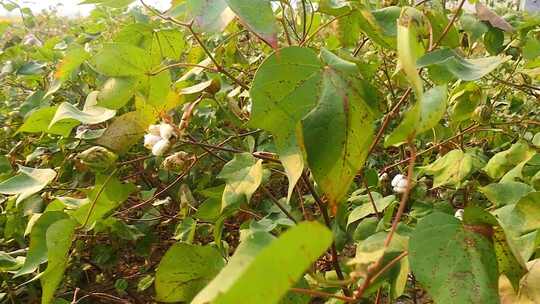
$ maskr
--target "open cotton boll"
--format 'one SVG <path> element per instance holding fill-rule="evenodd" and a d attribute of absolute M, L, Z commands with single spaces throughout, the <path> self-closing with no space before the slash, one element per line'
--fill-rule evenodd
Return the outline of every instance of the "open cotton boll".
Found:
<path fill-rule="evenodd" d="M 174 133 L 174 128 L 169 124 L 160 124 L 159 130 L 160 136 L 164 139 L 169 140 L 172 136 Z"/>
<path fill-rule="evenodd" d="M 455 215 L 454 216 L 460 220 L 463 220 L 464 209 L 458 209 L 455 213 Z"/>
<path fill-rule="evenodd" d="M 402 188 L 406 188 L 408 184 L 408 183 L 407 179 L 402 179 L 400 180 L 399 180 L 395 186 L 396 187 Z"/>
<path fill-rule="evenodd" d="M 404 175 L 400 174 L 396 174 L 398 175 L 395 175 L 391 182 L 392 187 L 396 187 L 398 185 L 399 181 L 403 180 L 405 179 Z"/>
<path fill-rule="evenodd" d="M 393 187 L 393 191 L 397 193 L 403 193 L 405 192 L 407 188 L 405 187 L 401 187 L 395 186 L 397 187 Z"/>
<path fill-rule="evenodd" d="M 155 144 L 159 142 L 162 138 L 159 136 L 151 134 L 145 134 L 144 137 L 144 147 L 148 149 L 152 149 Z"/>
<path fill-rule="evenodd" d="M 164 139 L 160 139 L 153 147 L 152 150 L 152 154 L 156 156 L 160 156 L 164 154 L 169 148 L 170 147 L 170 143 L 168 140 Z"/>
<path fill-rule="evenodd" d="M 160 136 L 160 125 L 150 125 L 148 128 L 148 132 L 153 135 Z"/>

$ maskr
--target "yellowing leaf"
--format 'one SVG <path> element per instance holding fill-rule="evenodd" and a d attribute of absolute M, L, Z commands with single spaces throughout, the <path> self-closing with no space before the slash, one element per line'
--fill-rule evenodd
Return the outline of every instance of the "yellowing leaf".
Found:
<path fill-rule="evenodd" d="M 218 177 L 225 180 L 227 183 L 224 190 L 222 198 L 222 210 L 232 206 L 238 206 L 241 204 L 246 204 L 249 202 L 252 195 L 257 189 L 261 183 L 263 174 L 262 161 L 261 159 L 258 160 L 249 153 L 242 153 L 240 154 L 236 154 L 233 159 L 224 166 Z"/>

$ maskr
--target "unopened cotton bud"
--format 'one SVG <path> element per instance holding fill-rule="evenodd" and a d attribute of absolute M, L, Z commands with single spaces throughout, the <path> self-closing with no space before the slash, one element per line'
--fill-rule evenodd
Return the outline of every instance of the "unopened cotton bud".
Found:
<path fill-rule="evenodd" d="M 160 156 L 164 154 L 169 148 L 170 147 L 170 143 L 169 141 L 165 139 L 161 139 L 153 146 L 152 150 L 152 154 L 156 156 Z"/>
<path fill-rule="evenodd" d="M 185 168 L 187 166 L 187 162 L 189 159 L 189 155 L 185 152 L 181 151 L 173 154 L 169 156 L 163 161 L 162 165 L 164 169 L 169 171 L 176 172 L 182 172 Z"/>
<path fill-rule="evenodd" d="M 148 132 L 153 135 L 160 136 L 160 125 L 150 125 L 148 128 Z"/>
<path fill-rule="evenodd" d="M 160 124 L 160 136 L 164 139 L 165 139 L 169 140 L 172 136 L 174 133 L 174 128 L 169 124 Z"/>
<path fill-rule="evenodd" d="M 454 216 L 459 219 L 462 220 L 463 220 L 464 209 L 459 209 L 455 212 Z"/>
<path fill-rule="evenodd" d="M 152 149 L 156 143 L 158 143 L 161 139 L 161 137 L 156 135 L 150 134 L 145 134 L 144 137 L 144 147 L 148 149 Z"/>

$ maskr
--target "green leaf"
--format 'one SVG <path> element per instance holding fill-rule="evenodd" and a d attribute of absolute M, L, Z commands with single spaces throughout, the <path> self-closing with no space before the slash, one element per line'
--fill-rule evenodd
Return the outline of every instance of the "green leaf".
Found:
<path fill-rule="evenodd" d="M 193 21 L 194 31 L 208 33 L 218 33 L 224 30 L 227 25 L 234 19 L 235 15 L 228 6 L 226 0 L 207 0 L 203 1 L 197 0 L 186 0 L 180 2 L 172 8 L 170 10 L 167 14 L 185 22 Z"/>
<path fill-rule="evenodd" d="M 534 156 L 535 152 L 529 146 L 525 141 L 520 140 L 514 144 L 507 150 L 500 152 L 496 154 L 491 158 L 483 169 L 491 178 L 496 179 L 500 179 L 504 174 L 512 169 L 517 165 L 523 162 L 527 161 Z"/>
<path fill-rule="evenodd" d="M 255 232 L 242 241 L 236 252 L 230 260 L 226 267 L 219 273 L 217 277 L 200 292 L 191 303 L 196 304 L 209 303 L 224 304 L 242 303 L 248 298 L 250 302 L 263 304 L 277 303 L 300 278 L 306 269 L 329 247 L 332 241 L 332 233 L 324 226 L 316 222 L 303 222 L 282 234 L 279 238 L 272 240 L 272 236 L 265 232 Z M 275 265 L 280 265 L 278 270 Z"/>
<path fill-rule="evenodd" d="M 166 70 L 156 75 L 150 76 L 145 76 L 141 77 L 140 82 L 140 90 L 147 104 L 154 106 L 159 106 L 166 103 L 167 96 L 170 90 L 171 82 L 171 77 L 170 72 Z"/>
<path fill-rule="evenodd" d="M 93 4 L 106 6 L 114 8 L 121 8 L 127 6 L 136 0 L 86 0 L 79 3 L 82 4 Z"/>
<path fill-rule="evenodd" d="M 423 84 L 417 70 L 416 63 L 417 59 L 422 55 L 424 51 L 422 46 L 418 40 L 418 11 L 410 7 L 406 7 L 402 11 L 397 28 L 397 50 L 399 62 L 408 80 L 411 84 L 418 100 L 422 100 L 423 88 Z"/>
<path fill-rule="evenodd" d="M 529 35 L 527 38 L 522 50 L 523 54 L 523 57 L 527 60 L 533 60 L 540 57 L 540 39 L 536 38 L 534 35 Z"/>
<path fill-rule="evenodd" d="M 117 207 L 126 200 L 129 196 L 136 188 L 133 184 L 120 182 L 116 176 L 104 175 L 96 175 L 95 185 L 91 190 L 87 190 L 88 201 L 72 213 L 72 217 L 77 220 L 80 224 L 84 224 L 88 217 L 87 226 L 90 227 L 94 224 L 94 222 L 102 218 Z"/>
<path fill-rule="evenodd" d="M 507 226 L 512 226 L 512 230 L 516 232 L 516 234 L 522 235 L 529 232 L 536 230 L 540 228 L 540 192 L 531 192 L 525 196 L 520 199 L 513 207 L 511 212 L 511 216 L 507 217 L 501 217 L 502 222 Z"/>
<path fill-rule="evenodd" d="M 17 195 L 17 204 L 34 194 L 40 191 L 56 177 L 56 172 L 51 169 L 39 169 L 26 167 L 19 165 L 19 170 L 18 174 L 0 183 L 0 193 L 10 195 Z"/>
<path fill-rule="evenodd" d="M 365 8 L 359 8 L 357 11 L 353 12 L 353 17 L 357 19 L 357 23 L 361 31 L 375 43 L 387 49 L 394 49 L 396 48 L 397 20 L 399 17 L 401 10 L 399 7 L 391 6 L 393 7 L 388 7 L 377 10 L 371 11 Z"/>
<path fill-rule="evenodd" d="M 279 53 L 274 53 L 263 62 L 255 75 L 250 93 L 253 103 L 250 125 L 254 127 L 264 129 L 272 133 L 277 151 L 289 180 L 288 199 L 289 201 L 295 185 L 302 173 L 304 166 L 303 156 L 299 146 L 299 140 L 297 136 L 297 127 L 300 121 L 317 103 L 317 94 L 312 93 L 318 91 L 322 66 L 316 55 L 311 49 L 298 47 L 290 47 L 279 50 Z"/>
<path fill-rule="evenodd" d="M 401 145 L 413 136 L 415 136 L 434 128 L 445 114 L 447 102 L 447 89 L 445 85 L 443 86 L 436 86 L 427 91 L 412 108 L 407 111 L 402 122 L 386 138 L 384 143 L 385 147 L 397 145 Z"/>
<path fill-rule="evenodd" d="M 96 71 L 106 76 L 113 77 L 119 77 L 138 76 L 146 73 L 150 73 L 153 67 L 160 63 L 150 53 L 150 52 L 138 47 L 125 43 L 108 43 L 103 45 L 103 49 L 92 58 L 91 62 Z"/>
<path fill-rule="evenodd" d="M 273 13 L 270 1 L 264 0 L 226 0 L 227 3 L 232 11 L 239 17 L 240 21 L 252 31 L 256 35 L 260 38 L 265 41 L 275 49 L 277 49 L 278 45 L 277 33 L 278 29 L 277 23 Z"/>
<path fill-rule="evenodd" d="M 425 14 L 429 20 L 432 27 L 433 35 L 433 42 L 439 41 L 439 40 L 447 25 L 450 22 L 445 14 L 444 10 L 430 9 L 432 10 L 426 10 Z M 458 31 L 453 23 L 452 25 L 446 33 L 444 37 L 440 43 L 441 46 L 446 46 L 450 48 L 456 48 L 460 46 L 460 39 Z"/>
<path fill-rule="evenodd" d="M 476 108 L 486 97 L 479 86 L 472 82 L 468 82 L 459 86 L 453 90 L 452 95 L 449 99 L 451 106 L 449 110 L 450 114 L 450 119 L 454 124 L 463 121 L 470 119 L 473 113 Z"/>
<path fill-rule="evenodd" d="M 472 226 L 476 225 L 485 226 L 484 231 L 489 232 L 489 226 L 492 226 L 492 238 L 498 265 L 499 273 L 506 275 L 516 290 L 519 286 L 519 280 L 526 272 L 525 264 L 519 253 L 520 248 L 515 245 L 507 235 L 507 234 L 494 216 L 482 208 L 477 206 L 472 205 L 465 208 L 463 216 L 463 224 Z"/>
<path fill-rule="evenodd" d="M 77 121 L 77 122 L 90 125 L 100 123 L 108 120 L 112 118 L 116 115 L 116 111 L 98 106 L 95 105 L 97 101 L 98 91 L 95 91 L 90 93 L 87 97 L 85 105 L 82 111 L 70 103 L 64 102 L 59 105 L 52 119 L 49 124 L 49 129 L 53 129 L 57 123 L 67 123 L 64 121 Z"/>
<path fill-rule="evenodd" d="M 522 260 L 527 261 L 532 255 L 537 245 L 536 239 L 540 225 L 540 192 L 532 192 L 521 198 L 515 205 L 506 205 L 494 211 L 493 213 L 498 219 L 505 232 L 509 239 L 510 243 L 513 247 L 518 248 L 517 253 L 521 256 Z"/>
<path fill-rule="evenodd" d="M 107 80 L 99 92 L 97 96 L 97 106 L 103 107 L 111 109 L 117 110 L 121 108 L 126 105 L 133 96 L 136 91 L 138 83 L 138 79 L 134 77 L 112 77 Z"/>
<path fill-rule="evenodd" d="M 337 26 L 335 35 L 336 34 L 339 40 L 342 47 L 355 47 L 359 38 L 360 34 L 360 25 L 359 25 L 361 21 L 360 12 L 354 10 L 348 15 L 342 17 L 338 19 L 336 23 Z"/>
<path fill-rule="evenodd" d="M 62 81 L 66 81 L 71 75 L 74 71 L 78 69 L 80 65 L 91 56 L 86 52 L 82 46 L 76 45 L 71 45 L 69 49 L 64 57 L 57 67 L 55 74 L 56 78 Z"/>
<path fill-rule="evenodd" d="M 498 281 L 497 261 L 491 240 L 479 233 L 470 230 L 454 217 L 443 213 L 436 212 L 429 215 L 420 221 L 409 240 L 409 259 L 412 271 L 416 278 L 427 291 L 436 303 L 500 303 L 497 289 Z"/>
<path fill-rule="evenodd" d="M 471 174 L 483 167 L 485 163 L 485 158 L 480 150 L 471 149 L 464 151 L 457 149 L 449 152 L 431 164 L 423 168 L 427 174 L 434 175 L 433 188 L 449 185 L 458 188 L 460 187 L 462 182 Z"/>
<path fill-rule="evenodd" d="M 495 28 L 491 27 L 485 35 L 484 33 L 484 43 L 485 47 L 489 54 L 494 55 L 496 55 L 500 53 L 504 50 L 504 33 L 502 30 Z"/>
<path fill-rule="evenodd" d="M 363 195 L 361 199 L 362 203 L 361 205 L 353 209 L 349 214 L 347 222 L 347 225 L 351 225 L 350 224 L 368 216 L 368 215 L 375 214 L 375 209 L 374 211 L 368 195 Z M 383 198 L 379 193 L 372 192 L 372 196 L 376 207 L 378 212 L 382 212 L 387 206 L 396 201 L 396 197 L 394 195 L 390 195 Z"/>
<path fill-rule="evenodd" d="M 241 153 L 235 154 L 234 158 L 225 165 L 220 173 L 219 172 L 218 178 L 224 179 L 226 183 L 222 198 L 222 210 L 232 206 L 238 206 L 242 204 L 247 204 L 253 194 L 259 186 L 262 180 L 263 175 L 262 160 L 258 160 L 249 153 Z"/>
<path fill-rule="evenodd" d="M 49 304 L 52 300 L 56 289 L 62 280 L 66 268 L 68 263 L 68 255 L 72 242 L 77 224 L 77 222 L 72 219 L 63 219 L 56 222 L 49 227 L 46 232 L 47 254 L 48 263 L 46 269 L 40 278 L 42 289 L 42 304 Z"/>
<path fill-rule="evenodd" d="M 341 59 L 330 52 L 323 49 L 321 53 L 321 58 L 327 65 L 323 71 L 318 105 L 302 120 L 302 129 L 305 149 L 307 154 L 307 161 L 315 180 L 327 197 L 331 205 L 336 206 L 346 194 L 355 176 L 363 165 L 373 137 L 374 127 L 374 121 L 378 114 L 373 104 L 377 101 L 377 97 L 372 88 L 366 81 L 362 79 L 355 64 Z"/>
<path fill-rule="evenodd" d="M 164 29 L 153 32 L 153 36 L 152 45 L 151 47 L 152 51 L 157 53 L 160 57 L 173 59 L 175 60 L 179 60 L 185 47 L 185 39 L 182 31 L 175 29 Z"/>
<path fill-rule="evenodd" d="M 441 48 L 425 55 L 418 59 L 415 65 L 419 68 L 428 67 L 433 65 L 445 70 L 461 80 L 470 81 L 477 80 L 485 76 L 495 70 L 500 65 L 508 59 L 508 58 L 500 56 L 496 56 L 472 59 L 466 59 L 457 54 L 455 51 L 448 48 Z"/>
<path fill-rule="evenodd" d="M 66 120 L 58 122 L 49 128 L 51 122 L 56 112 L 57 112 L 58 106 L 51 107 L 45 107 L 32 111 L 17 132 L 39 133 L 44 132 L 52 134 L 60 135 L 66 137 L 70 134 L 72 129 L 80 123 L 74 120 Z"/>
<path fill-rule="evenodd" d="M 497 207 L 517 203 L 521 198 L 530 192 L 535 191 L 532 187 L 528 185 L 523 183 L 510 181 L 511 182 L 493 183 L 483 187 L 477 188 Z"/>
<path fill-rule="evenodd" d="M 102 136 L 98 139 L 97 144 L 104 146 L 120 154 L 127 152 L 131 146 L 141 141 L 149 125 L 155 121 L 154 113 L 142 109 L 135 111 L 129 112 L 115 118 L 107 128 Z"/>
<path fill-rule="evenodd" d="M 40 216 L 33 226 L 30 235 L 30 243 L 28 252 L 23 266 L 15 273 L 14 277 L 16 277 L 31 273 L 38 269 L 39 265 L 47 261 L 47 252 L 46 233 L 48 228 L 57 221 L 68 218 L 69 216 L 63 212 L 59 211 L 50 211 L 52 212 L 47 212 Z"/>
<path fill-rule="evenodd" d="M 169 303 L 174 302 L 188 302 L 215 277 L 224 266 L 224 262 L 219 252 L 215 248 L 208 246 L 204 246 L 192 245 L 184 243 L 178 243 L 169 248 L 161 260 L 157 269 L 155 282 L 156 296 L 157 301 Z"/>
<path fill-rule="evenodd" d="M 483 22 L 477 19 L 474 15 L 464 13 L 460 18 L 460 23 L 462 30 L 466 32 L 469 39 L 470 46 L 471 45 L 476 42 L 485 33 L 489 30 L 489 27 Z"/>

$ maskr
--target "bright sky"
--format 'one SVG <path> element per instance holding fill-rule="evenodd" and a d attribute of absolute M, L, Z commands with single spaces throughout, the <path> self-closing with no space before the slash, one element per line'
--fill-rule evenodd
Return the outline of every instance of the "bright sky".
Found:
<path fill-rule="evenodd" d="M 35 14 L 43 10 L 58 5 L 62 5 L 57 9 L 61 15 L 69 16 L 86 15 L 93 9 L 94 5 L 81 5 L 77 4 L 84 0 L 13 0 L 18 4 L 23 7 L 30 7 Z M 161 10 L 169 9 L 170 5 L 170 0 L 147 0 L 144 2 Z M 8 14 L 0 5 L 0 16 Z"/>

